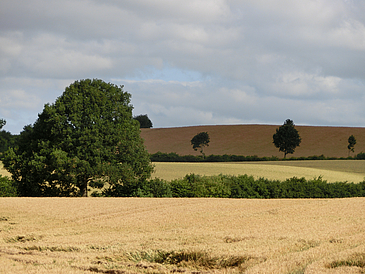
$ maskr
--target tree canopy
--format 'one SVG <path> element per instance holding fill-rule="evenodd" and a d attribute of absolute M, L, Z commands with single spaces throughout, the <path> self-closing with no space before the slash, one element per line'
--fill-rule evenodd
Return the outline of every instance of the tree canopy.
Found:
<path fill-rule="evenodd" d="M 193 146 L 193 148 L 196 152 L 199 147 L 201 154 L 202 152 L 203 158 L 205 155 L 202 149 L 206 146 L 209 146 L 210 138 L 208 133 L 206 132 L 200 132 L 192 138 L 191 143 Z"/>
<path fill-rule="evenodd" d="M 356 139 L 352 134 L 348 139 L 348 144 L 349 142 L 348 146 L 349 154 L 349 156 L 351 151 L 354 152 L 354 147 L 356 143 Z"/>
<path fill-rule="evenodd" d="M 133 119 L 130 101 L 131 95 L 123 90 L 123 86 L 119 86 L 97 79 L 88 79 L 75 82 L 65 89 L 64 93 L 52 104 L 46 104 L 42 112 L 34 124 L 26 126 L 18 138 L 16 147 L 5 152 L 4 166 L 11 174 L 18 186 L 20 196 L 87 196 L 88 187 L 104 188 L 104 194 L 108 196 L 131 196 L 150 175 L 153 169 L 149 159 L 149 155 L 145 149 L 140 133 L 138 122 Z"/>
<path fill-rule="evenodd" d="M 300 145 L 301 141 L 301 138 L 297 130 L 295 129 L 293 121 L 289 119 L 287 119 L 282 126 L 280 126 L 277 130 L 276 128 L 276 132 L 273 136 L 273 142 L 275 146 L 275 147 L 279 148 L 279 151 L 284 152 L 284 157 L 285 159 L 287 154 L 293 154 L 295 150 L 296 147 Z"/>
<path fill-rule="evenodd" d="M 139 115 L 134 117 L 134 119 L 138 121 L 140 125 L 140 128 L 149 128 L 153 127 L 152 121 L 148 118 L 147 114 L 143 115 Z"/>
<path fill-rule="evenodd" d="M 4 125 L 5 127 L 6 121 L 7 120 L 1 119 L 0 119 L 0 131 L 3 127 Z"/>

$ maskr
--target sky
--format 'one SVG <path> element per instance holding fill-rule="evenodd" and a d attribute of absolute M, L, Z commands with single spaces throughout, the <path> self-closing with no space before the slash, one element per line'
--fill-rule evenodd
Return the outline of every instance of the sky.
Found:
<path fill-rule="evenodd" d="M 8 122 L 3 129 L 14 134 L 20 133 L 25 125 L 33 124 L 46 103 L 53 103 L 64 91 L 67 86 L 80 79 L 97 78 L 118 85 L 124 85 L 124 90 L 132 94 L 133 115 L 147 114 L 155 128 L 202 125 L 243 124 L 267 124 L 282 125 L 286 119 L 292 119 L 296 125 L 364 127 L 365 123 L 365 0 L 309 0 L 303 1 L 281 0 L 114 0 L 0 0 L 0 117 Z"/>

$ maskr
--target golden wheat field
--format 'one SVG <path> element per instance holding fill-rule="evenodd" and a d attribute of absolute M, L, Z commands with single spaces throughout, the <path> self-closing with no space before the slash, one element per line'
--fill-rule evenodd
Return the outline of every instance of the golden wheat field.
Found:
<path fill-rule="evenodd" d="M 274 199 L 270 200 L 248 199 L 217 199 L 199 198 L 195 199 L 151 198 L 0 198 L 0 273 L 216 273 L 365 273 L 365 198 L 333 199 Z"/>
<path fill-rule="evenodd" d="M 295 176 L 301 178 L 312 179 L 321 176 L 329 182 L 352 182 L 357 183 L 363 181 L 365 177 L 365 162 L 360 160 L 330 160 L 312 161 L 307 160 L 303 161 L 285 161 L 263 162 L 240 162 L 218 163 L 174 163 L 158 162 L 154 163 L 155 167 L 155 172 L 153 176 L 169 181 L 174 179 L 181 178 L 188 174 L 192 173 L 202 175 L 216 175 L 220 174 L 231 175 L 251 175 L 257 178 L 262 177 L 275 180 L 284 180 Z"/>

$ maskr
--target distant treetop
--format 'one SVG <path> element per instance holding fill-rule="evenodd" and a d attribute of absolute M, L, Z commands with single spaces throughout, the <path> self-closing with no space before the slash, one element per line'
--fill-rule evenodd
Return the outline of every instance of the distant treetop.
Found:
<path fill-rule="evenodd" d="M 138 121 L 140 125 L 140 128 L 149 128 L 153 127 L 152 121 L 148 118 L 147 114 L 143 115 L 139 115 L 134 117 L 134 119 Z"/>

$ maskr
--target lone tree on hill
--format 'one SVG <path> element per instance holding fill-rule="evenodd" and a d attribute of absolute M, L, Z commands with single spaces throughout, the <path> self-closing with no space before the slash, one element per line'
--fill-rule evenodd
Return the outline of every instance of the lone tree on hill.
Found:
<path fill-rule="evenodd" d="M 193 146 L 193 148 L 196 152 L 199 147 L 201 154 L 202 152 L 203 158 L 205 158 L 205 153 L 204 155 L 203 149 L 205 146 L 209 146 L 210 138 L 209 139 L 209 134 L 206 132 L 200 132 L 192 138 L 191 143 Z"/>
<path fill-rule="evenodd" d="M 286 158 L 286 155 L 290 153 L 291 154 L 295 153 L 294 152 L 296 147 L 300 145 L 301 141 L 298 131 L 294 128 L 294 124 L 292 120 L 288 119 L 287 119 L 282 126 L 280 126 L 277 130 L 276 128 L 276 132 L 273 136 L 273 142 L 275 146 L 276 147 L 280 149 L 278 150 L 284 152 L 284 158 Z"/>
<path fill-rule="evenodd" d="M 140 128 L 149 128 L 153 127 L 152 121 L 148 118 L 147 114 L 143 115 L 139 115 L 134 117 L 134 119 L 138 121 L 140 125 Z"/>
<path fill-rule="evenodd" d="M 133 119 L 130 101 L 131 95 L 123 90 L 123 86 L 118 86 L 96 79 L 92 80 L 88 79 L 74 82 L 65 91 L 52 105 L 46 104 L 43 110 L 34 124 L 26 126 L 20 135 L 15 149 L 9 149 L 5 154 L 4 165 L 18 186 L 20 196 L 87 196 L 88 186 L 100 188 L 105 187 L 104 193 L 109 196 L 131 196 L 150 175 L 153 170 L 148 154 L 144 146 L 140 133 L 138 122 Z"/>
<path fill-rule="evenodd" d="M 356 140 L 354 136 L 352 134 L 348 139 L 348 144 L 349 142 L 348 146 L 349 154 L 350 157 L 350 153 L 351 151 L 354 152 L 354 147 L 356 143 Z"/>

